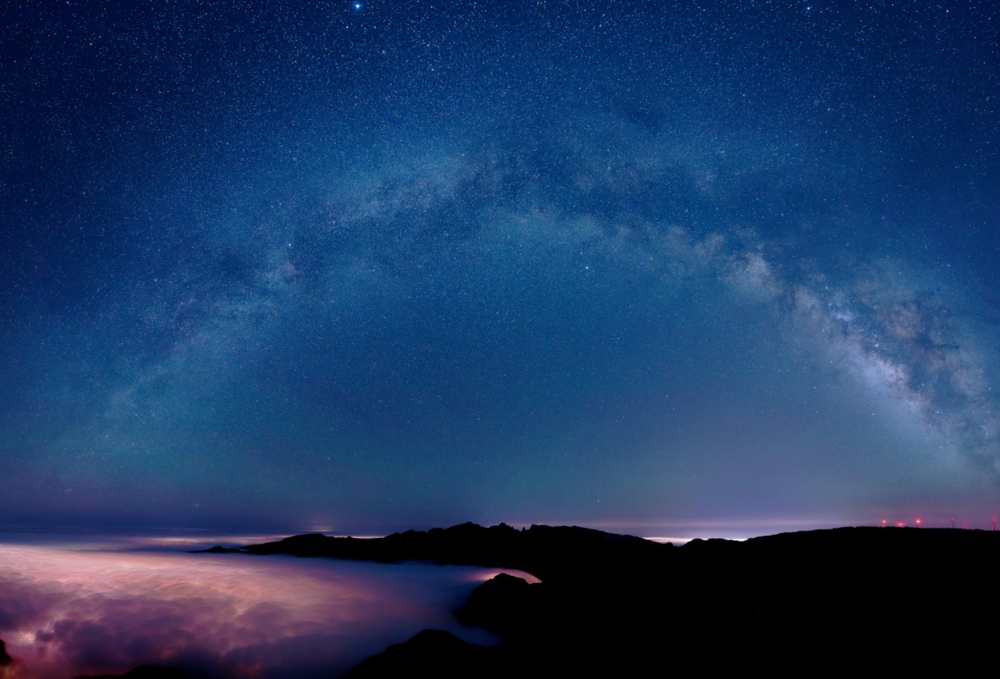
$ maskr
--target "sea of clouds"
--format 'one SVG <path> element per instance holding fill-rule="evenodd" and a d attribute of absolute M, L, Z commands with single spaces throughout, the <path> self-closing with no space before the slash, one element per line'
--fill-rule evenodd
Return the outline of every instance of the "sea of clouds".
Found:
<path fill-rule="evenodd" d="M 80 544 L 28 543 L 0 543 L 0 636 L 14 662 L 0 670 L 3 679 L 41 679 L 105 673 L 123 673 L 141 664 L 171 666 L 215 677 L 296 677 L 335 676 L 366 658 L 427 628 L 447 629 L 470 641 L 487 644 L 496 640 L 484 631 L 462 626 L 452 615 L 476 585 L 500 571 L 486 569 L 415 564 L 392 565 L 232 554 L 201 554 Z"/>

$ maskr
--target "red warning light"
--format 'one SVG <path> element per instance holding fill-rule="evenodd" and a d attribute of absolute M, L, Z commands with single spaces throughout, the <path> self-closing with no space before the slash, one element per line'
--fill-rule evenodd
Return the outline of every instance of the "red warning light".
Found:
<path fill-rule="evenodd" d="M 884 518 L 881 522 L 882 526 L 885 527 L 887 523 L 887 522 Z"/>
<path fill-rule="evenodd" d="M 898 522 L 896 526 L 901 528 L 905 526 L 904 522 Z"/>
<path fill-rule="evenodd" d="M 921 525 L 921 519 L 917 518 L 915 522 L 918 527 Z"/>

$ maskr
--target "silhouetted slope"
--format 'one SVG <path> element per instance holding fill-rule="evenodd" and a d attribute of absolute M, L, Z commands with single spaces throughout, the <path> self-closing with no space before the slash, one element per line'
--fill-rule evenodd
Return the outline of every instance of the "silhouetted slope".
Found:
<path fill-rule="evenodd" d="M 392 645 L 384 652 L 367 659 L 345 675 L 345 679 L 364 679 L 380 677 L 402 677 L 406 676 L 456 679 L 474 677 L 494 676 L 490 668 L 490 650 L 466 642 L 443 630 L 423 630 L 405 643 Z"/>
<path fill-rule="evenodd" d="M 408 531 L 374 539 L 337 538 L 316 534 L 294 536 L 280 541 L 231 550 L 219 547 L 207 551 L 237 551 L 255 554 L 288 554 L 305 557 L 324 557 L 375 561 L 385 563 L 408 560 L 422 560 L 445 564 L 512 568 L 527 571 L 544 580 L 563 577 L 583 568 L 588 569 L 614 568 L 622 564 L 655 560 L 657 555 L 672 548 L 635 537 L 618 535 L 584 528 L 536 526 L 520 531 L 504 524 L 485 528 L 469 522 L 446 529 L 433 529 L 429 531 Z"/>
<path fill-rule="evenodd" d="M 466 524 L 445 530 L 412 531 L 372 540 L 302 536 L 240 550 L 257 554 L 287 554 L 390 561 L 421 559 L 442 563 L 517 568 L 538 576 L 543 583 L 531 585 L 504 575 L 478 586 L 458 614 L 461 619 L 497 632 L 503 642 L 482 652 L 462 650 L 460 666 L 481 662 L 474 675 L 498 676 L 576 673 L 585 676 L 641 674 L 679 657 L 699 657 L 703 670 L 756 667 L 797 671 L 816 667 L 858 663 L 917 664 L 945 658 L 952 664 L 985 656 L 997 638 L 1000 601 L 991 573 L 1000 556 L 1000 534 L 977 531 L 853 528 L 783 534 L 738 542 L 720 540 L 694 541 L 680 548 L 585 529 L 536 526 L 522 532 L 504 525 L 487 528 Z M 457 647 L 447 640 L 424 638 L 394 649 L 395 662 L 428 663 L 429 677 Z M 958 657 L 951 651 L 957 644 L 963 651 Z"/>
<path fill-rule="evenodd" d="M 186 679 L 190 676 L 176 669 L 151 666 L 144 666 L 137 667 L 122 675 L 100 675 L 92 676 L 88 675 L 76 678 L 79 679 Z"/>

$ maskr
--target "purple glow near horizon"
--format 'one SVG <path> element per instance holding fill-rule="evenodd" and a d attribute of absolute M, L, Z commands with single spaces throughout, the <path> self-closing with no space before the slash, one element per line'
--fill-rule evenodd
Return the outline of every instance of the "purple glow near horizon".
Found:
<path fill-rule="evenodd" d="M 343 672 L 361 660 L 426 628 L 447 629 L 472 642 L 488 644 L 496 640 L 485 631 L 461 626 L 451 613 L 477 584 L 497 574 L 500 570 L 415 564 L 387 565 L 331 560 L 108 550 L 107 546 L 36 544 L 0 544 L 0 635 L 16 663 L 5 669 L 4 679 L 52 679 L 84 674 L 121 673 L 141 664 L 168 665 L 221 677 L 302 677 Z"/>

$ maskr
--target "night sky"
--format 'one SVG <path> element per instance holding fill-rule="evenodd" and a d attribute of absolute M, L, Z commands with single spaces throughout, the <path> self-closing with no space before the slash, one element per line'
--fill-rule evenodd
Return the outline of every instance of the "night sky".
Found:
<path fill-rule="evenodd" d="M 383 532 L 462 522 L 571 523 L 645 535 L 764 533 L 811 526 L 904 521 L 988 523 L 1000 506 L 1000 16 L 993 2 L 327 2 L 71 2 L 19 2 L 0 18 L 0 520 L 3 526 Z"/>

